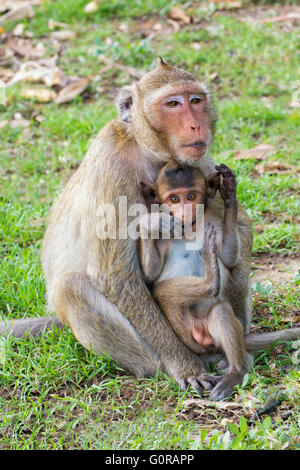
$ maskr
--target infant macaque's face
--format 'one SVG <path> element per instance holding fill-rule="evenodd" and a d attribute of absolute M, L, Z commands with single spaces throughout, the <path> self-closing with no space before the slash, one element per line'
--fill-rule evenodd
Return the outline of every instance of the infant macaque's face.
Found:
<path fill-rule="evenodd" d="M 173 216 L 177 219 L 181 220 L 182 224 L 188 225 L 192 225 L 196 221 L 197 205 L 201 204 L 205 204 L 206 196 L 206 185 L 204 180 L 202 185 L 185 188 L 187 187 L 182 187 L 174 189 L 170 188 L 163 192 L 159 191 L 159 196 L 161 204 L 168 206 L 168 208 Z"/>

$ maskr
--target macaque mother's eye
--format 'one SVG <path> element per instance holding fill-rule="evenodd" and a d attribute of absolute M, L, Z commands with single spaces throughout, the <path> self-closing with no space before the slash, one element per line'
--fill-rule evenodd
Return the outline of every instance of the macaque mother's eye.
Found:
<path fill-rule="evenodd" d="M 201 96 L 196 95 L 192 95 L 191 97 L 190 95 L 189 102 L 192 104 L 197 104 L 201 102 L 202 100 Z"/>
<path fill-rule="evenodd" d="M 172 95 L 174 96 L 170 96 L 165 99 L 165 103 L 164 104 L 168 107 L 175 107 L 179 105 L 180 104 L 184 104 L 184 97 L 180 95 Z"/>
<path fill-rule="evenodd" d="M 174 107 L 178 105 L 179 103 L 179 102 L 175 100 L 171 100 L 167 102 L 166 105 L 170 107 Z"/>

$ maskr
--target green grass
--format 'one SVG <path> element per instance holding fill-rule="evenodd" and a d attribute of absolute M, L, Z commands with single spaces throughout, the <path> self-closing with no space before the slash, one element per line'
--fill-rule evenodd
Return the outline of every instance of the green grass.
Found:
<path fill-rule="evenodd" d="M 177 2 L 162 0 L 124 2 L 120 0 L 102 1 L 96 14 L 86 16 L 83 11 L 86 0 L 53 1 L 35 8 L 35 18 L 23 21 L 26 31 L 33 32 L 33 44 L 42 42 L 47 50 L 45 57 L 52 57 L 56 49 L 49 39 L 49 18 L 67 23 L 76 33 L 76 39 L 65 42 L 57 64 L 66 74 L 92 77 L 87 93 L 64 105 L 41 104 L 23 99 L 20 93 L 26 83 L 7 88 L 7 106 L 0 105 L 0 121 L 8 120 L 8 125 L 1 127 L 0 156 L 0 312 L 2 319 L 45 315 L 45 287 L 40 264 L 40 249 L 50 207 L 68 178 L 82 159 L 97 131 L 116 114 L 113 103 L 118 87 L 132 80 L 127 72 L 113 67 L 102 72 L 101 54 L 121 64 L 141 70 L 150 70 L 158 55 L 191 71 L 209 84 L 214 94 L 218 117 L 217 131 L 212 147 L 212 157 L 233 167 L 237 175 L 239 198 L 256 226 L 264 226 L 263 234 L 254 230 L 254 251 L 256 256 L 269 252 L 294 256 L 297 249 L 298 181 L 300 108 L 290 108 L 294 82 L 299 79 L 299 35 L 296 26 L 287 32 L 279 24 L 257 25 L 241 21 L 242 12 L 208 9 L 204 3 L 181 2 L 204 23 L 191 24 L 177 31 L 143 38 L 136 26 L 152 18 L 163 23 L 169 10 Z M 297 363 L 297 343 L 286 343 L 256 356 L 254 367 L 234 394 L 234 399 L 240 406 L 221 409 L 208 405 L 201 409 L 193 392 L 181 393 L 174 381 L 162 374 L 150 379 L 135 380 L 110 361 L 86 351 L 66 329 L 63 333 L 52 332 L 35 341 L 9 340 L 0 342 L 0 449 L 296 449 L 298 444 L 299 371 Z M 256 330 L 288 327 L 287 318 L 296 318 L 299 281 L 256 285 L 254 292 L 254 323 Z M 253 147 L 262 142 L 276 146 L 276 153 L 265 160 L 289 163 L 293 167 L 286 172 L 259 174 L 256 170 L 257 160 L 235 160 L 234 156 L 237 150 Z M 9 123 L 17 112 L 30 121 L 29 128 L 11 128 Z M 254 419 L 254 412 L 267 406 L 270 400 L 280 400 L 271 414 Z M 120 23 L 128 25 L 129 31 L 120 32 L 115 27 Z M 34 119 L 38 113 L 45 118 L 40 124 Z M 10 32 L 16 23 L 8 23 L 4 28 Z"/>

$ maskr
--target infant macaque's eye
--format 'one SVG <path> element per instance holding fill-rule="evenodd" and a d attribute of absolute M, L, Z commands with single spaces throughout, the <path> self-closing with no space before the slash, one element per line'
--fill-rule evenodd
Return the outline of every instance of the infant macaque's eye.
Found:
<path fill-rule="evenodd" d="M 187 196 L 187 200 L 192 201 L 194 201 L 196 198 L 196 194 L 194 193 L 189 193 Z"/>
<path fill-rule="evenodd" d="M 171 195 L 170 198 L 169 198 L 172 203 L 178 203 L 179 201 L 179 197 L 175 195 Z"/>

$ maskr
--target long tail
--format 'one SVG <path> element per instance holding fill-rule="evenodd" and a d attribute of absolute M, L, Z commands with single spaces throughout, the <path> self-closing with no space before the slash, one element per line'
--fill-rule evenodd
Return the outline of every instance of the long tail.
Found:
<path fill-rule="evenodd" d="M 259 333 L 257 334 L 251 333 L 245 336 L 245 344 L 247 352 L 253 352 L 264 349 L 268 346 L 277 341 L 285 341 L 294 340 L 300 338 L 300 327 L 294 328 L 272 332 L 264 333 Z"/>
<path fill-rule="evenodd" d="M 0 323 L 0 334 L 6 338 L 10 335 L 17 338 L 21 338 L 26 336 L 35 337 L 40 336 L 43 331 L 52 330 L 54 325 L 59 329 L 63 329 L 63 323 L 59 319 L 55 317 L 50 316 L 48 317 L 41 317 L 21 319 L 11 320 L 7 320 Z"/>

